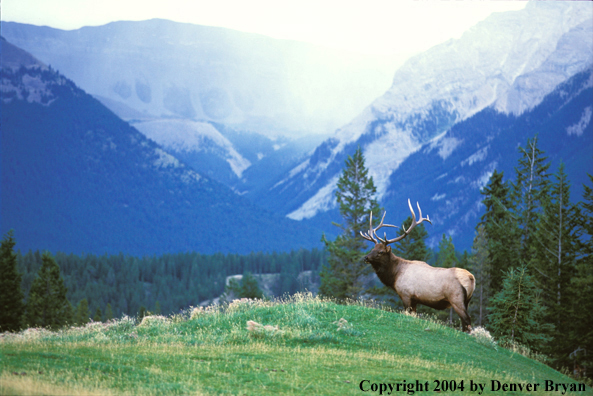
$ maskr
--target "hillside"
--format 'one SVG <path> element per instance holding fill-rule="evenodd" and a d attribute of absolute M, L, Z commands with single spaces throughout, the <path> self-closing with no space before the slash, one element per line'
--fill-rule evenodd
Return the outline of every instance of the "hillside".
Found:
<path fill-rule="evenodd" d="M 225 186 L 195 171 L 139 132 L 65 77 L 49 67 L 36 62 L 22 50 L 2 39 L 1 97 L 2 102 L 1 213 L 0 230 L 3 234 L 14 228 L 18 250 L 38 249 L 63 252 L 124 253 L 138 256 L 169 252 L 197 251 L 202 253 L 288 250 L 320 245 L 320 232 L 263 210 Z M 28 65 L 18 63 L 23 58 Z"/>
<path fill-rule="evenodd" d="M 287 301 L 275 302 L 236 302 L 228 306 L 194 310 L 170 317 L 148 317 L 140 324 L 127 317 L 107 324 L 97 323 L 53 333 L 45 330 L 29 329 L 17 334 L 4 333 L 0 337 L 2 360 L 0 393 L 5 394 L 159 394 L 270 394 L 336 395 L 361 394 L 361 390 L 382 394 L 433 394 L 439 390 L 443 394 L 460 395 L 475 394 L 592 395 L 593 391 L 543 364 L 501 347 L 485 338 L 474 337 L 431 321 L 367 306 L 363 304 L 339 305 L 306 295 L 297 295 Z"/>

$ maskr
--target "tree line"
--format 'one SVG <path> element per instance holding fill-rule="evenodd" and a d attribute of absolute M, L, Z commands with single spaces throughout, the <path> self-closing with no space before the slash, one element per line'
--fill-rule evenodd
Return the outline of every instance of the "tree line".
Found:
<path fill-rule="evenodd" d="M 578 375 L 593 375 L 593 270 L 593 187 L 584 185 L 583 199 L 576 203 L 570 200 L 570 183 L 561 162 L 555 173 L 550 173 L 550 161 L 538 147 L 538 137 L 534 136 L 525 147 L 519 147 L 520 156 L 513 178 L 505 178 L 502 172 L 494 171 L 482 192 L 485 211 L 477 225 L 471 252 L 456 252 L 451 236 L 443 235 L 436 253 L 425 245 L 427 234 L 423 223 L 413 229 L 408 237 L 392 246 L 393 253 L 408 260 L 421 260 L 440 267 L 460 267 L 470 270 L 476 278 L 476 287 L 470 308 L 474 326 L 486 327 L 503 344 L 526 347 L 535 352 L 549 356 L 552 366 L 570 368 Z M 322 267 L 320 293 L 329 296 L 354 299 L 362 297 L 380 299 L 401 309 L 402 304 L 395 292 L 384 286 L 364 281 L 373 270 L 362 260 L 368 249 L 358 232 L 368 230 L 369 215 L 372 211 L 374 227 L 379 223 L 381 210 L 376 198 L 376 188 L 365 167 L 362 152 L 360 148 L 348 159 L 338 183 L 336 197 L 344 223 L 338 225 L 343 232 L 333 241 L 324 240 L 329 256 L 327 265 Z M 452 321 L 452 311 L 439 312 L 425 307 L 418 312 L 431 312 L 441 319 Z M 408 228 L 413 218 L 409 217 L 403 223 Z"/>
<path fill-rule="evenodd" d="M 370 267 L 361 260 L 369 248 L 358 233 L 368 229 L 370 211 L 378 225 L 382 210 L 376 198 L 376 188 L 365 166 L 360 147 L 346 162 L 335 194 L 344 223 L 337 225 L 343 232 L 332 242 L 324 236 L 325 250 L 302 250 L 285 253 L 252 253 L 248 255 L 183 253 L 139 258 L 125 255 L 85 255 L 14 252 L 14 236 L 11 231 L 4 237 L 0 251 L 0 331 L 17 330 L 25 326 L 40 326 L 56 328 L 68 323 L 81 324 L 91 320 L 105 320 L 125 314 L 142 316 L 147 313 L 171 313 L 221 295 L 225 291 L 235 297 L 263 297 L 253 274 L 280 273 L 280 281 L 275 284 L 274 294 L 294 293 L 304 287 L 296 279 L 302 271 L 312 271 L 320 280 L 319 294 L 338 299 L 374 298 L 401 308 L 401 302 L 394 292 L 378 283 Z M 549 356 L 554 367 L 569 367 L 584 375 L 593 375 L 593 301 L 591 297 L 593 290 L 593 187 L 585 185 L 582 200 L 576 203 L 570 200 L 570 184 L 562 163 L 552 175 L 549 161 L 538 147 L 536 135 L 520 148 L 520 156 L 513 178 L 505 178 L 502 172 L 494 171 L 485 187 L 481 190 L 485 211 L 477 225 L 472 251 L 456 252 L 451 236 L 443 235 L 436 251 L 426 246 L 427 233 L 423 223 L 413 229 L 409 236 L 393 246 L 393 252 L 404 259 L 424 261 L 436 266 L 467 268 L 477 278 L 470 310 L 474 326 L 482 326 L 491 331 L 501 343 L 520 345 Z M 418 312 L 431 312 L 441 319 L 453 322 L 452 311 L 438 312 L 425 307 Z M 225 285 L 226 276 L 244 274 L 242 281 Z M 406 229 L 412 223 L 409 216 L 404 222 Z"/>
<path fill-rule="evenodd" d="M 148 313 L 159 314 L 169 314 L 217 297 L 225 292 L 227 276 L 239 274 L 254 275 L 270 273 L 278 273 L 279 277 L 272 290 L 273 295 L 293 294 L 306 288 L 298 279 L 298 275 L 305 271 L 311 271 L 316 275 L 326 259 L 325 251 L 318 249 L 268 253 L 252 253 L 248 255 L 228 254 L 205 255 L 193 252 L 144 257 L 140 258 L 121 254 L 99 256 L 91 254 L 80 255 L 31 251 L 24 254 L 14 251 L 15 242 L 14 231 L 9 231 L 3 238 L 0 251 L 0 331 L 15 331 L 23 328 L 39 326 L 56 329 L 68 324 L 80 325 L 91 321 L 104 321 L 124 315 L 140 317 Z M 238 297 L 242 297 L 241 293 L 235 293 Z"/>
<path fill-rule="evenodd" d="M 469 266 L 484 286 L 479 290 L 478 323 L 485 323 L 498 337 L 511 342 L 517 342 L 550 356 L 557 367 L 569 367 L 578 373 L 593 375 L 593 300 L 591 296 L 593 289 L 593 187 L 585 185 L 582 200 L 575 203 L 570 199 L 570 182 L 561 161 L 555 173 L 550 173 L 550 162 L 537 145 L 538 136 L 534 136 L 525 147 L 519 147 L 520 155 L 513 179 L 505 179 L 504 174 L 495 171 L 482 191 L 486 211 L 477 227 Z M 593 186 L 593 176 L 589 176 Z"/>

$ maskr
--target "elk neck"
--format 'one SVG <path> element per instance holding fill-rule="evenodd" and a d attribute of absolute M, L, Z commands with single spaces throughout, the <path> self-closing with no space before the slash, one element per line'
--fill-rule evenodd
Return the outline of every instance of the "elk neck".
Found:
<path fill-rule="evenodd" d="M 398 276 L 405 265 L 407 261 L 401 258 L 391 252 L 387 255 L 381 260 L 374 260 L 370 262 L 378 277 L 382 283 L 391 288 L 394 288 L 395 282 Z"/>

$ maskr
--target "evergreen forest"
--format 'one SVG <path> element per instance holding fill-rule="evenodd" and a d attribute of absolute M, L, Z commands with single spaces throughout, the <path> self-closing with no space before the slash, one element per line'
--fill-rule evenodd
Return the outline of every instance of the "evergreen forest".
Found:
<path fill-rule="evenodd" d="M 302 250 L 288 252 L 254 253 L 248 255 L 226 254 L 203 255 L 195 252 L 141 257 L 126 256 L 122 254 L 97 256 L 90 254 L 80 255 L 57 253 L 53 257 L 60 269 L 68 300 L 76 310 L 82 300 L 86 300 L 89 315 L 81 318 L 81 322 L 93 318 L 100 311 L 100 321 L 125 315 L 136 317 L 141 311 L 168 315 L 220 296 L 225 292 L 226 276 L 249 273 L 253 275 L 279 273 L 279 280 L 272 285 L 273 296 L 278 296 L 308 290 L 311 284 L 298 281 L 298 275 L 305 271 L 312 271 L 315 275 L 326 260 L 324 250 Z M 17 271 L 22 275 L 22 290 L 25 296 L 30 296 L 30 292 L 47 253 L 43 254 L 38 251 L 30 251 L 24 254 L 16 252 Z M 112 313 L 106 316 L 108 308 Z M 309 279 L 315 281 L 315 276 Z"/>
<path fill-rule="evenodd" d="M 337 226 L 344 232 L 332 242 L 323 236 L 326 249 L 299 250 L 288 252 L 207 255 L 194 252 L 138 257 L 123 255 L 80 255 L 31 251 L 24 253 L 13 251 L 15 234 L 12 230 L 4 236 L 0 252 L 0 279 L 2 283 L 2 331 L 14 331 L 27 326 L 58 328 L 68 323 L 83 324 L 91 320 L 104 321 L 124 315 L 139 317 L 149 314 L 170 314 L 223 296 L 241 297 L 266 296 L 261 290 L 263 275 L 276 274 L 266 297 L 279 296 L 317 288 L 321 295 L 336 298 L 373 298 L 401 310 L 401 303 L 394 292 L 376 282 L 371 270 L 362 260 L 370 245 L 360 244 L 359 232 L 369 225 L 369 211 L 373 212 L 374 227 L 379 221 L 380 203 L 375 200 L 375 186 L 367 174 L 362 154 L 359 149 L 346 163 L 337 194 L 344 222 Z M 476 277 L 476 284 L 469 310 L 473 326 L 486 328 L 502 346 L 530 350 L 555 368 L 566 369 L 577 377 L 591 377 L 593 373 L 593 254 L 593 175 L 579 200 L 570 197 L 570 182 L 562 164 L 552 171 L 549 160 L 539 148 L 537 134 L 519 149 L 520 157 L 513 176 L 494 170 L 482 191 L 484 212 L 476 228 L 472 251 L 456 252 L 453 235 L 443 235 L 436 251 L 425 245 L 428 232 L 422 223 L 401 241 L 393 244 L 393 253 L 410 260 L 423 260 L 434 266 L 466 268 Z M 420 315 L 431 314 L 457 328 L 460 320 L 451 310 L 437 311 L 419 308 Z M 244 274 L 241 283 L 234 280 L 227 283 L 227 276 Z M 409 229 L 412 218 L 404 220 L 404 229 Z M 310 270 L 305 282 L 300 274 Z"/>

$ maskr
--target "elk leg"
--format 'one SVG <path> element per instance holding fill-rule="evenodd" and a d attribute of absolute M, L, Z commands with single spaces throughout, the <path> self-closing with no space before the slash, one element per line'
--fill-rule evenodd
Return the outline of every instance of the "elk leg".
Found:
<path fill-rule="evenodd" d="M 416 312 L 416 308 L 417 302 L 414 300 L 408 297 L 400 297 L 404 306 L 404 310 L 407 312 L 417 313 Z"/>
<path fill-rule="evenodd" d="M 471 330 L 471 318 L 463 305 L 460 306 L 459 304 L 453 303 L 452 306 L 455 311 L 459 316 L 462 322 L 462 330 L 465 332 L 470 332 Z"/>

